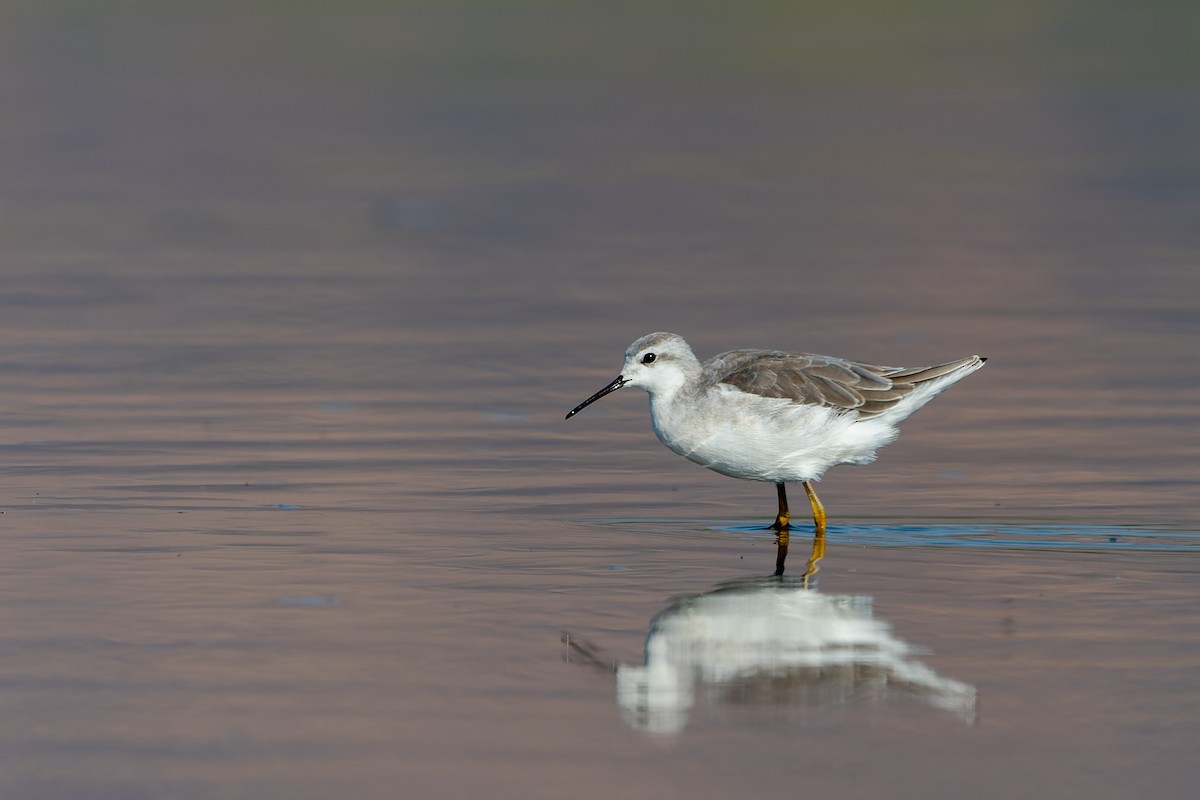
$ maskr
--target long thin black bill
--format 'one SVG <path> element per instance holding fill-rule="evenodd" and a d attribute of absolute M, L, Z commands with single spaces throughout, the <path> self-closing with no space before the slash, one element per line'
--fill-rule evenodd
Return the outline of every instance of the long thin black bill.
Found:
<path fill-rule="evenodd" d="M 619 375 L 616 379 L 571 410 L 564 419 L 569 419 L 583 409 L 598 399 L 619 389 L 629 381 L 623 377 Z"/>

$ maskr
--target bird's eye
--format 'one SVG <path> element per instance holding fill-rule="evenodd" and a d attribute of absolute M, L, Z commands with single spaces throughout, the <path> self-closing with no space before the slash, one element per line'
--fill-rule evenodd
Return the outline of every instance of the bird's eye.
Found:
<path fill-rule="evenodd" d="M 644 355 L 642 359 L 641 358 L 641 363 L 645 364 L 649 364 L 654 362 L 656 358 L 656 354 L 651 352 Z"/>

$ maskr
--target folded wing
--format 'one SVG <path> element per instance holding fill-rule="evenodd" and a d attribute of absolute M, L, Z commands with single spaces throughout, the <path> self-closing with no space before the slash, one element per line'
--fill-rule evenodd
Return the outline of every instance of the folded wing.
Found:
<path fill-rule="evenodd" d="M 704 381 L 710 385 L 727 384 L 748 393 L 771 398 L 784 398 L 796 403 L 823 406 L 846 411 L 857 411 L 860 416 L 869 417 L 882 413 L 909 395 L 922 383 L 948 375 L 974 362 L 972 357 L 930 367 L 908 368 L 864 364 L 835 357 L 812 354 L 756 350 L 735 350 L 717 356 L 704 364 Z"/>

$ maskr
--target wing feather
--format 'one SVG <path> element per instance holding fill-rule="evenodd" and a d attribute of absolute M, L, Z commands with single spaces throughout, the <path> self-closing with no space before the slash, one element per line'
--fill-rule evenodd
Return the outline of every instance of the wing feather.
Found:
<path fill-rule="evenodd" d="M 890 367 L 854 362 L 835 357 L 812 354 L 756 350 L 737 350 L 718 355 L 704 364 L 703 379 L 707 385 L 726 384 L 748 393 L 764 397 L 788 399 L 795 403 L 822 406 L 844 411 L 857 411 L 860 416 L 867 417 L 882 413 L 913 392 L 918 384 L 949 374 L 966 365 L 972 358 L 931 367 L 911 368 Z"/>

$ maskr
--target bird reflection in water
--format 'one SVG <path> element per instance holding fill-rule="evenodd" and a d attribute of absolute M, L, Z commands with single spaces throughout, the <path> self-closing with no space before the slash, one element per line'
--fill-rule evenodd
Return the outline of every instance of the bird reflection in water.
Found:
<path fill-rule="evenodd" d="M 916 697 L 928 705 L 949 711 L 968 724 L 975 720 L 975 687 L 942 676 L 911 658 L 915 649 L 892 635 L 889 624 L 872 616 L 872 597 L 823 594 L 809 585 L 819 557 L 816 544 L 803 576 L 788 579 L 781 575 L 787 547 L 786 539 L 779 542 L 776 575 L 729 581 L 701 594 L 677 597 L 652 620 L 645 646 L 644 665 L 606 663 L 594 646 L 565 635 L 569 656 L 616 673 L 617 700 L 624 720 L 633 728 L 659 734 L 676 734 L 684 729 L 696 704 L 709 707 L 758 704 L 798 709 L 881 702 L 896 696 Z"/>
<path fill-rule="evenodd" d="M 826 542 L 824 526 L 817 528 L 812 541 L 811 553 L 806 563 L 800 582 L 803 588 L 810 588 L 811 581 L 819 570 L 819 562 L 824 558 Z M 783 576 L 789 548 L 789 532 L 785 530 L 776 535 L 777 555 L 774 576 L 779 577 Z"/>

